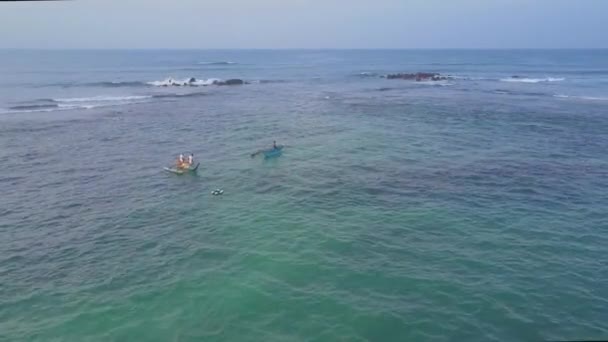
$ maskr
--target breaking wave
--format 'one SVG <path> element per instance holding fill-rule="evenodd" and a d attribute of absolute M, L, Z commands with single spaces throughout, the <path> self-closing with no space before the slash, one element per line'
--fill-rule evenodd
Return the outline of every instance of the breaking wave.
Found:
<path fill-rule="evenodd" d="M 566 79 L 564 78 L 555 78 L 551 77 L 543 78 L 532 78 L 520 77 L 512 76 L 514 77 L 500 79 L 500 81 L 504 82 L 521 83 L 535 83 L 554 82 L 558 82 L 563 81 Z"/>
<path fill-rule="evenodd" d="M 153 97 L 149 95 L 142 95 L 140 96 L 97 96 L 93 97 L 71 98 L 63 98 L 53 99 L 53 101 L 61 103 L 86 102 L 119 102 L 139 100 L 148 99 Z"/>
<path fill-rule="evenodd" d="M 199 65 L 234 65 L 238 64 L 238 63 L 230 61 L 205 61 L 197 63 Z"/>
<path fill-rule="evenodd" d="M 149 95 L 144 95 L 140 96 L 104 96 L 86 97 L 68 98 L 46 99 L 39 99 L 22 104 L 10 107 L 7 109 L 1 111 L 4 113 L 20 113 L 43 112 L 47 112 L 63 110 L 86 109 L 91 109 L 101 107 L 135 104 L 147 102 L 146 100 L 152 99 L 155 96 Z"/>
<path fill-rule="evenodd" d="M 381 76 L 377 73 L 373 72 L 361 72 L 355 75 L 362 78 L 376 77 L 378 77 Z"/>
<path fill-rule="evenodd" d="M 177 98 L 196 97 L 207 96 L 208 94 L 209 93 L 197 92 L 193 92 L 195 93 L 191 93 L 175 94 L 177 93 L 161 94 L 154 95 L 151 97 L 160 99 L 169 98 Z"/>
<path fill-rule="evenodd" d="M 274 80 L 259 80 L 251 81 L 252 84 L 274 84 L 287 83 L 290 81 L 285 80 L 278 79 Z"/>
<path fill-rule="evenodd" d="M 557 94 L 552 96 L 556 97 L 554 98 L 571 99 L 583 100 L 592 101 L 608 101 L 608 97 L 588 96 L 573 96 L 561 94 Z"/>
<path fill-rule="evenodd" d="M 8 108 L 9 110 L 20 111 L 25 111 L 32 110 L 30 111 L 41 110 L 50 110 L 54 108 L 58 108 L 60 104 L 33 104 L 29 105 L 21 105 L 13 106 Z"/>
<path fill-rule="evenodd" d="M 241 85 L 247 83 L 240 79 L 232 79 L 224 80 L 217 78 L 201 79 L 197 79 L 193 77 L 191 78 L 179 80 L 171 78 L 168 78 L 164 80 L 147 82 L 148 85 L 159 87 L 163 87 L 176 86 L 180 87 L 191 86 L 199 86 L 222 85 Z"/>
<path fill-rule="evenodd" d="M 163 86 L 161 87 L 172 86 L 196 86 L 223 85 L 228 85 L 245 84 L 246 82 L 240 79 L 233 79 L 225 80 L 218 78 L 198 79 L 194 77 L 191 77 L 183 79 L 177 79 L 170 77 L 163 80 L 143 81 L 106 81 L 76 84 L 63 84 L 62 87 L 78 87 L 82 86 L 110 88 L 131 87 L 148 87 L 152 86 L 156 87 Z M 274 83 L 274 80 L 264 80 L 259 83 Z"/>
<path fill-rule="evenodd" d="M 504 89 L 497 89 L 489 93 L 492 93 L 501 95 L 505 95 L 526 96 L 537 96 L 539 97 L 548 96 L 549 94 L 541 92 L 533 92 L 515 91 Z"/>
<path fill-rule="evenodd" d="M 455 84 L 454 83 L 443 80 L 437 81 L 427 80 L 429 81 L 422 81 L 416 82 L 416 84 L 423 85 L 431 86 L 442 87 L 452 86 Z"/>
<path fill-rule="evenodd" d="M 111 88 L 118 87 L 137 87 L 146 86 L 146 82 L 132 81 L 112 81 L 108 82 L 96 82 L 85 84 L 88 86 L 92 86 L 107 87 Z"/>

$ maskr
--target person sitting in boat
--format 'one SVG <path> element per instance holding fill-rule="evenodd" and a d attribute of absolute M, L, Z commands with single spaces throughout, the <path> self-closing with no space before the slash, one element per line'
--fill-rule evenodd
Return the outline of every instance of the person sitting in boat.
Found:
<path fill-rule="evenodd" d="M 192 166 L 193 164 L 194 159 L 193 161 L 194 156 L 192 152 L 188 157 L 188 161 L 187 162 L 189 166 Z"/>
<path fill-rule="evenodd" d="M 180 154 L 176 162 L 176 167 L 179 169 L 187 168 L 188 166 L 185 161 L 184 158 L 183 154 Z"/>
<path fill-rule="evenodd" d="M 276 149 L 274 150 L 278 149 L 276 142 L 276 140 L 274 140 L 273 143 L 273 149 Z"/>

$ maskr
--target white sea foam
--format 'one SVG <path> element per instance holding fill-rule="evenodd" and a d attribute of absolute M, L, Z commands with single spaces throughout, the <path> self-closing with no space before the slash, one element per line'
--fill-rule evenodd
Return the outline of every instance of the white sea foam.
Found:
<path fill-rule="evenodd" d="M 198 86 L 206 86 L 215 84 L 222 81 L 221 79 L 215 78 L 209 78 L 211 79 L 203 80 L 197 80 L 194 82 L 191 83 Z"/>
<path fill-rule="evenodd" d="M 415 83 L 417 84 L 433 86 L 440 86 L 444 87 L 448 86 L 452 86 L 455 84 L 444 80 L 440 81 L 434 81 L 430 80 L 428 81 L 420 81 Z"/>
<path fill-rule="evenodd" d="M 148 85 L 156 86 L 160 87 L 177 86 L 207 86 L 215 84 L 223 80 L 217 78 L 203 79 L 200 80 L 195 78 L 190 78 L 181 80 L 177 80 L 172 78 L 168 78 L 160 81 L 155 81 L 147 82 Z"/>
<path fill-rule="evenodd" d="M 71 98 L 63 98 L 53 99 L 53 101 L 61 103 L 71 103 L 94 102 L 120 102 L 141 100 L 148 99 L 152 96 L 142 95 L 140 96 L 97 96 L 93 97 Z"/>
<path fill-rule="evenodd" d="M 580 98 L 585 100 L 598 101 L 608 101 L 608 97 L 601 97 L 585 96 L 581 96 Z"/>
<path fill-rule="evenodd" d="M 590 101 L 608 101 L 608 97 L 588 96 L 573 96 L 561 94 L 557 94 L 553 96 L 556 98 L 569 99 L 585 100 Z"/>
<path fill-rule="evenodd" d="M 25 104 L 9 108 L 5 110 L 0 110 L 4 113 L 24 113 L 47 112 L 83 109 L 91 109 L 100 107 L 117 106 L 144 103 L 154 96 L 142 96 L 100 96 L 90 97 L 68 98 L 60 98 L 44 101 L 53 103 L 47 104 L 38 104 L 41 100 L 35 100 Z"/>
<path fill-rule="evenodd" d="M 558 82 L 563 81 L 566 79 L 564 78 L 555 78 L 551 77 L 545 78 L 524 78 L 513 77 L 509 78 L 504 78 L 499 81 L 505 82 L 522 83 L 534 83 L 553 82 Z"/>
<path fill-rule="evenodd" d="M 62 104 L 57 105 L 59 106 L 53 107 L 40 108 L 22 109 L 16 109 L 0 110 L 0 112 L 11 114 L 22 113 L 28 113 L 47 112 L 62 111 L 80 109 L 91 109 L 99 107 L 103 107 L 104 105 L 98 104 L 100 105 L 86 104 L 78 105 Z M 109 106 L 112 104 L 106 104 L 105 106 Z"/>
<path fill-rule="evenodd" d="M 358 76 L 363 77 L 378 77 L 379 75 L 377 73 L 373 72 L 360 72 L 358 75 Z"/>
<path fill-rule="evenodd" d="M 200 65 L 233 65 L 238 63 L 231 61 L 230 61 L 205 61 L 197 63 Z"/>

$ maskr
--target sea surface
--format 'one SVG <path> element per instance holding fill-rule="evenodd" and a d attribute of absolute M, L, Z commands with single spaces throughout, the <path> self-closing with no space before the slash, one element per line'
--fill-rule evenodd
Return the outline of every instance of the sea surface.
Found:
<path fill-rule="evenodd" d="M 44 51 L 0 50 L 0 341 L 507 341 L 608 339 L 608 50 L 248 50 Z M 177 175 L 164 171 L 180 153 L 193 153 L 201 165 L 197 175 Z M 450 77 L 439 81 L 388 79 L 381 76 L 398 73 L 435 72 Z M 280 157 L 249 156 L 273 143 L 286 145 Z M 217 85 L 217 81 L 241 78 L 245 85 Z M 224 189 L 223 195 L 212 196 L 213 189 Z"/>

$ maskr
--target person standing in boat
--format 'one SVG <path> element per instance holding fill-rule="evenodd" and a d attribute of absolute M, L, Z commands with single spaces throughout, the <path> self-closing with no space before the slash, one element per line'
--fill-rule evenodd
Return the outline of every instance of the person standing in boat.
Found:
<path fill-rule="evenodd" d="M 271 148 L 262 149 L 255 152 L 250 155 L 253 158 L 259 154 L 264 153 L 271 151 L 275 151 L 280 150 L 285 146 L 283 145 L 277 145 L 276 140 L 274 140 Z"/>

